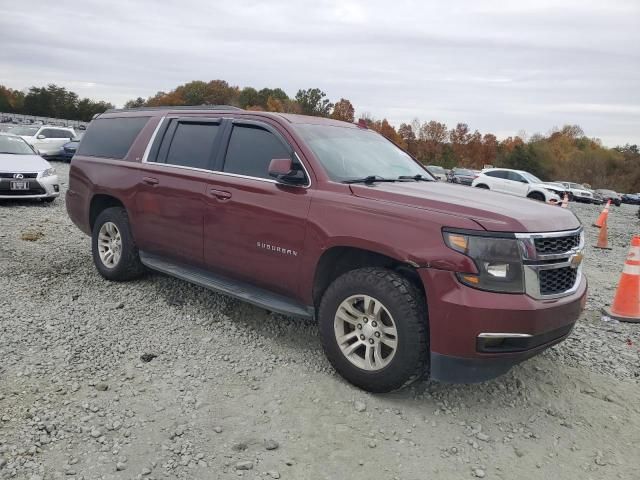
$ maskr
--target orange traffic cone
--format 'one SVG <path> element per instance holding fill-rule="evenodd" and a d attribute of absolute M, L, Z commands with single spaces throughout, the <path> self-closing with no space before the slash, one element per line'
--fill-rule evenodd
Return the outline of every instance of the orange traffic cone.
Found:
<path fill-rule="evenodd" d="M 623 270 L 612 306 L 608 309 L 603 309 L 604 313 L 612 318 L 622 321 L 631 322 L 640 322 L 640 235 L 635 235 L 632 240 L 630 249 L 624 265 Z"/>
<path fill-rule="evenodd" d="M 594 226 L 600 228 L 602 225 L 604 221 L 608 216 L 611 200 L 608 200 L 603 210 L 596 221 L 593 225 Z"/>
<path fill-rule="evenodd" d="M 568 208 L 569 198 L 568 200 L 568 196 L 565 192 L 562 202 L 562 208 Z"/>
<path fill-rule="evenodd" d="M 605 249 L 612 250 L 608 245 L 608 237 L 607 218 L 605 218 L 599 233 L 598 239 L 595 248 Z"/>

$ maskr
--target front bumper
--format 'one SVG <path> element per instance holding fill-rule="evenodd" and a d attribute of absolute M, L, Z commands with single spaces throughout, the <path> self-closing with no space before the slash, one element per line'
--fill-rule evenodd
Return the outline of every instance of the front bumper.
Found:
<path fill-rule="evenodd" d="M 485 381 L 505 373 L 513 366 L 539 353 L 550 346 L 568 337 L 586 302 L 587 282 L 583 275 L 577 289 L 570 295 L 556 299 L 536 300 L 525 294 L 504 294 L 483 291 L 464 286 L 458 282 L 453 272 L 424 268 L 419 273 L 425 287 L 428 306 L 431 358 L 431 376 L 434 380 L 456 383 L 471 383 Z M 507 341 L 502 345 L 487 347 L 480 334 L 521 334 L 526 335 L 517 340 Z"/>
<path fill-rule="evenodd" d="M 53 198 L 60 196 L 60 189 L 58 177 L 57 175 L 50 175 L 52 176 L 24 179 L 29 181 L 30 187 L 28 190 L 24 191 L 10 189 L 10 183 L 13 179 L 0 179 L 0 199 L 30 199 Z"/>

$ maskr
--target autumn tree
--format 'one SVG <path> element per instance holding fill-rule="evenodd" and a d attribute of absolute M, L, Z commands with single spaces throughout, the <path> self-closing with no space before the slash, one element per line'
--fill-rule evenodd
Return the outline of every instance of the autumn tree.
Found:
<path fill-rule="evenodd" d="M 355 110 L 351 102 L 347 99 L 341 98 L 334 106 L 333 111 L 331 114 L 331 118 L 347 122 L 354 123 L 354 118 Z"/>
<path fill-rule="evenodd" d="M 330 115 L 333 105 L 329 99 L 325 98 L 326 94 L 318 88 L 311 88 L 313 89 L 299 90 L 294 98 L 300 106 L 302 113 L 307 115 L 328 117 Z"/>

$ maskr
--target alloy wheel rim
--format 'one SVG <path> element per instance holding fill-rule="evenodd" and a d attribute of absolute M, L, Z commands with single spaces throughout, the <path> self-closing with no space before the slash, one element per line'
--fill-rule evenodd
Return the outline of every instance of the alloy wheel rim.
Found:
<path fill-rule="evenodd" d="M 98 253 L 103 264 L 108 268 L 114 268 L 118 263 L 122 254 L 122 239 L 121 234 L 117 226 L 112 222 L 105 222 L 100 228 L 98 236 Z"/>
<path fill-rule="evenodd" d="M 376 298 L 362 294 L 347 297 L 338 307 L 334 320 L 334 330 L 337 343 L 342 353 L 349 362 L 361 369 L 368 371 L 377 371 L 386 367 L 393 359 L 397 350 L 398 337 L 395 321 L 386 307 Z"/>

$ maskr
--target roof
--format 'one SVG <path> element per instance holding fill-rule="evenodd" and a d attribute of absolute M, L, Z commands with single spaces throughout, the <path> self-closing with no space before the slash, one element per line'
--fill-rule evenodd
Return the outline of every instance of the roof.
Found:
<path fill-rule="evenodd" d="M 282 119 L 292 124 L 311 124 L 328 125 L 358 128 L 358 126 L 351 123 L 323 117 L 285 113 L 248 110 L 244 110 L 234 106 L 224 105 L 202 105 L 198 106 L 173 106 L 147 107 L 116 109 L 109 109 L 102 114 L 98 114 L 93 118 L 97 118 L 104 114 L 108 114 L 146 112 L 151 112 L 158 113 L 162 115 L 186 111 L 193 113 L 222 112 L 226 111 L 238 114 L 276 118 Z"/>

